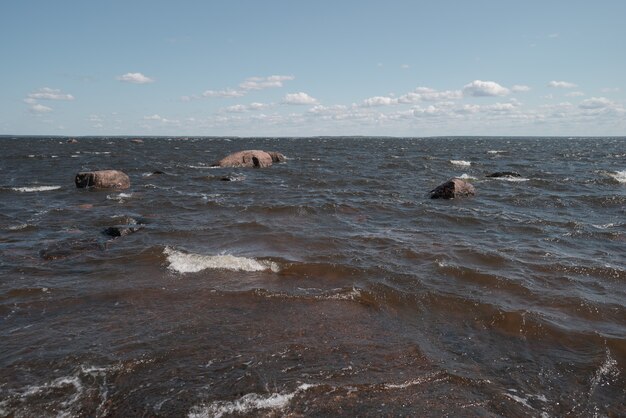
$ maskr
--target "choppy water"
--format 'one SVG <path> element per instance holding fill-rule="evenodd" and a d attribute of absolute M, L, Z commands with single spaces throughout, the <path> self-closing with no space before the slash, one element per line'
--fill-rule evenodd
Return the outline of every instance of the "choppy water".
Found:
<path fill-rule="evenodd" d="M 626 416 L 626 138 L 144 138 L 141 144 L 126 138 L 79 138 L 77 143 L 66 143 L 67 138 L 6 138 L 0 142 L 0 416 L 508 416 Z M 214 169 L 210 163 L 241 149 L 263 149 L 283 152 L 289 160 L 266 169 Z M 79 170 L 121 169 L 131 177 L 131 188 L 123 191 L 75 189 L 72 178 Z M 476 197 L 446 201 L 428 199 L 428 191 L 452 176 L 470 179 L 477 191 Z M 138 232 L 114 240 L 101 232 L 108 227 L 126 222 L 129 216 L 144 225 Z M 485 178 L 486 173 L 517 170 L 521 178 Z M 239 181 L 219 181 L 225 175 Z"/>

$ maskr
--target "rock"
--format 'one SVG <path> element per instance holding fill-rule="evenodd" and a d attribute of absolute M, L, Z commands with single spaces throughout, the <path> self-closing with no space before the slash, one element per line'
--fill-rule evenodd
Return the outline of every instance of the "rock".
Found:
<path fill-rule="evenodd" d="M 125 236 L 135 232 L 142 228 L 142 223 L 133 218 L 130 217 L 126 217 L 121 219 L 119 224 L 115 226 L 107 228 L 102 231 L 103 234 L 114 238 Z"/>
<path fill-rule="evenodd" d="M 65 142 L 72 144 L 78 143 L 78 140 L 74 138 L 70 138 L 72 139 L 69 139 Z"/>
<path fill-rule="evenodd" d="M 496 172 L 486 175 L 486 177 L 491 177 L 495 178 L 504 177 L 521 177 L 521 174 L 517 173 L 518 172 L 506 171 L 498 171 L 500 172 Z"/>
<path fill-rule="evenodd" d="M 219 179 L 222 181 L 243 181 L 245 178 L 245 176 L 230 175 L 228 176 L 224 176 Z"/>
<path fill-rule="evenodd" d="M 268 152 L 260 150 L 244 150 L 246 151 L 241 151 L 231 154 L 212 165 L 215 167 L 247 167 L 262 168 L 271 166 L 273 162 L 280 162 L 285 160 L 285 156 L 277 152 Z"/>
<path fill-rule="evenodd" d="M 278 152 L 272 151 L 267 151 L 268 154 L 272 157 L 272 161 L 275 162 L 284 162 L 286 159 L 286 157 L 282 154 Z"/>
<path fill-rule="evenodd" d="M 91 187 L 100 188 L 112 188 L 125 189 L 130 187 L 130 178 L 124 173 L 117 170 L 100 170 L 102 171 L 80 172 L 76 175 L 75 180 L 76 186 L 79 188 Z"/>
<path fill-rule="evenodd" d="M 133 139 L 129 142 L 136 143 L 140 144 L 144 142 L 142 139 Z"/>
<path fill-rule="evenodd" d="M 430 192 L 430 198 L 435 199 L 441 198 L 446 199 L 471 196 L 475 195 L 475 190 L 473 186 L 469 183 L 463 180 L 456 178 L 454 178 L 440 185 L 431 191 Z"/>

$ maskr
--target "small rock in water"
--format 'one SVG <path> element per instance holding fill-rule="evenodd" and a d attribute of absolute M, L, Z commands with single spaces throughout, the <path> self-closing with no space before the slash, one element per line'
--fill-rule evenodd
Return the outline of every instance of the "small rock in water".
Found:
<path fill-rule="evenodd" d="M 122 222 L 115 226 L 106 228 L 103 232 L 104 235 L 115 238 L 128 235 L 137 231 L 142 228 L 142 224 L 135 219 L 130 217 L 122 218 Z"/>
<path fill-rule="evenodd" d="M 213 167 L 239 167 L 262 168 L 271 166 L 273 162 L 280 162 L 285 161 L 284 155 L 280 153 L 272 151 L 269 152 L 260 150 L 244 150 L 246 151 L 241 151 L 231 154 L 214 164 Z"/>
<path fill-rule="evenodd" d="M 78 140 L 74 138 L 70 138 L 72 139 L 68 139 L 66 142 L 71 144 L 78 143 Z"/>
<path fill-rule="evenodd" d="M 140 144 L 144 142 L 142 139 L 133 139 L 130 142 L 136 143 Z"/>
<path fill-rule="evenodd" d="M 117 170 L 99 170 L 101 171 L 79 172 L 75 177 L 75 183 L 78 188 L 94 187 L 95 188 L 112 188 L 125 189 L 130 187 L 130 178 L 124 173 Z"/>
<path fill-rule="evenodd" d="M 521 177 L 521 174 L 517 173 L 518 172 L 506 171 L 499 171 L 486 175 L 486 177 L 498 178 L 501 177 Z"/>
<path fill-rule="evenodd" d="M 437 199 L 439 198 L 444 199 L 450 199 L 460 197 L 466 197 L 475 195 L 475 191 L 474 186 L 469 183 L 463 180 L 456 178 L 454 178 L 438 186 L 434 189 L 430 191 L 430 199 Z"/>

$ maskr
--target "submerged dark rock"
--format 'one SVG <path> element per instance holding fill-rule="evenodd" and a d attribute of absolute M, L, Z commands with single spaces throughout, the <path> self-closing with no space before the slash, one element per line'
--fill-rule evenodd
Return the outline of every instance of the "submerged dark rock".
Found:
<path fill-rule="evenodd" d="M 95 188 L 110 188 L 125 189 L 130 187 L 130 179 L 126 174 L 118 170 L 99 170 L 101 171 L 79 172 L 75 177 L 75 183 L 78 188 L 94 187 Z"/>
<path fill-rule="evenodd" d="M 238 167 L 261 168 L 269 167 L 275 162 L 281 162 L 285 161 L 284 155 L 280 153 L 272 151 L 269 152 L 260 150 L 246 150 L 231 154 L 212 165 L 215 167 Z"/>
<path fill-rule="evenodd" d="M 143 224 L 135 219 L 130 217 L 127 217 L 122 219 L 118 225 L 106 228 L 101 232 L 105 235 L 114 238 L 125 236 L 135 232 L 142 228 Z"/>
<path fill-rule="evenodd" d="M 499 171 L 486 175 L 486 177 L 498 178 L 501 177 L 521 177 L 521 174 L 516 172 L 508 171 Z"/>
<path fill-rule="evenodd" d="M 463 180 L 456 178 L 454 178 L 438 186 L 434 189 L 430 191 L 430 199 L 437 199 L 439 198 L 444 199 L 449 199 L 461 197 L 475 196 L 475 190 L 473 186 L 469 183 Z"/>

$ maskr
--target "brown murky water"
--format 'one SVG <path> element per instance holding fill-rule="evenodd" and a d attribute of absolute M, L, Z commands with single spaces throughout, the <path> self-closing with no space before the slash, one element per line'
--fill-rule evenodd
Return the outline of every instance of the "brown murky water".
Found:
<path fill-rule="evenodd" d="M 626 138 L 144 138 L 141 144 L 126 138 L 78 138 L 78 143 L 67 143 L 67 138 L 5 138 L 0 138 L 0 394 L 0 416 L 543 416 L 625 416 L 626 408 Z M 210 164 L 229 153 L 244 149 L 278 150 L 289 160 L 266 169 L 214 169 Z M 131 177 L 131 188 L 123 191 L 75 189 L 72 178 L 78 171 L 111 168 L 123 170 Z M 452 176 L 469 178 L 478 192 L 472 199 L 428 200 L 428 191 Z M 132 222 L 139 224 L 137 232 L 117 238 L 102 233 L 109 227 Z M 516 170 L 521 177 L 487 178 L 487 173 Z M 237 181 L 220 181 L 226 175 Z"/>

